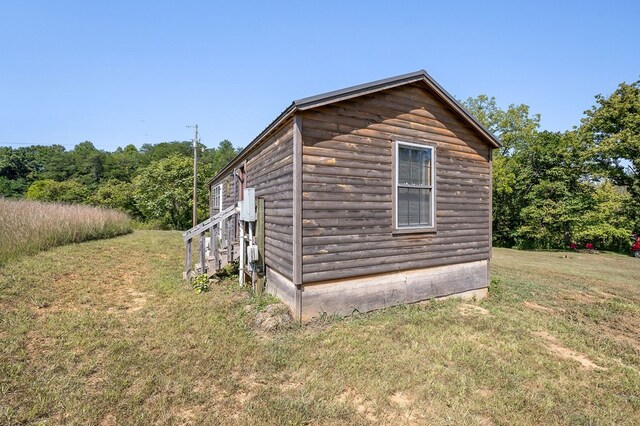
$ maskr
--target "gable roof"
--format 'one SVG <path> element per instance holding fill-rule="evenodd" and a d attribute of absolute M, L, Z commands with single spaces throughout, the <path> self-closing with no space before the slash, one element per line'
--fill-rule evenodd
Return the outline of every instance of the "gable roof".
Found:
<path fill-rule="evenodd" d="M 446 104 L 456 112 L 473 128 L 477 131 L 488 144 L 495 148 L 502 147 L 501 142 L 474 117 L 452 96 L 443 88 L 424 70 L 414 72 L 350 87 L 296 100 L 288 107 L 272 122 L 226 166 L 210 180 L 208 185 L 219 177 L 226 174 L 236 165 L 264 139 L 283 123 L 292 117 L 296 111 L 303 111 L 373 93 L 391 88 L 422 81 Z"/>

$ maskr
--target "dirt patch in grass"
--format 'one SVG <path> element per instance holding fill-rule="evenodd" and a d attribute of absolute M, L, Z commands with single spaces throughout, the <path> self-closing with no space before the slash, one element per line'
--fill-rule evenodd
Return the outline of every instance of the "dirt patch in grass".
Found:
<path fill-rule="evenodd" d="M 409 407 L 413 402 L 414 398 L 410 396 L 403 392 L 398 391 L 389 397 L 389 401 L 391 402 L 401 409 L 405 409 Z"/>
<path fill-rule="evenodd" d="M 103 417 L 99 422 L 99 426 L 116 426 L 117 424 L 116 417 L 113 413 L 109 413 Z"/>
<path fill-rule="evenodd" d="M 544 331 L 535 332 L 534 335 L 540 338 L 545 346 L 554 354 L 561 358 L 572 360 L 578 362 L 582 368 L 590 370 L 594 369 L 597 370 L 606 370 L 606 368 L 597 365 L 583 354 L 581 354 L 561 345 L 557 338 Z"/>
<path fill-rule="evenodd" d="M 348 387 L 336 398 L 339 403 L 351 406 L 358 414 L 360 416 L 370 422 L 375 423 L 379 421 L 375 402 L 366 399 L 357 393 L 354 389 Z"/>
<path fill-rule="evenodd" d="M 556 310 L 538 304 L 534 302 L 528 301 L 524 301 L 523 304 L 526 307 L 535 311 L 538 311 L 544 313 L 549 313 L 551 314 L 556 313 Z"/>
<path fill-rule="evenodd" d="M 291 316 L 289 307 L 283 303 L 278 303 L 274 304 L 270 304 L 263 309 L 262 311 L 255 313 L 254 327 L 259 331 L 263 333 L 270 333 L 291 327 L 293 321 Z"/>
<path fill-rule="evenodd" d="M 623 334 L 617 334 L 616 337 L 621 341 L 629 345 L 634 348 L 636 352 L 640 353 L 640 334 L 639 336 L 636 332 L 636 337 L 632 338 L 627 336 Z"/>
<path fill-rule="evenodd" d="M 599 296 L 605 299 L 609 299 L 615 297 L 616 297 L 616 295 L 608 292 L 597 290 L 593 290 L 594 293 Z"/>
<path fill-rule="evenodd" d="M 111 293 L 111 306 L 107 307 L 106 311 L 110 313 L 121 314 L 131 314 L 139 311 L 143 309 L 147 303 L 150 296 L 148 293 L 128 288 L 121 288 Z"/>
<path fill-rule="evenodd" d="M 490 312 L 486 309 L 480 306 L 464 303 L 463 303 L 458 306 L 459 313 L 464 316 L 483 316 L 490 315 Z"/>
<path fill-rule="evenodd" d="M 133 289 L 127 289 L 127 293 L 131 296 L 128 300 L 127 312 L 135 312 L 140 310 L 144 307 L 147 302 L 148 294 L 144 292 L 137 291 Z"/>
<path fill-rule="evenodd" d="M 304 386 L 304 382 L 283 382 L 285 383 L 280 383 L 278 386 L 280 390 L 285 392 L 289 391 L 293 391 L 297 389 L 299 389 Z"/>
<path fill-rule="evenodd" d="M 177 417 L 179 424 L 190 425 L 199 423 L 197 421 L 203 412 L 206 412 L 205 408 L 203 403 L 203 405 L 186 407 L 181 407 L 174 410 L 174 416 Z"/>
<path fill-rule="evenodd" d="M 480 388 L 475 391 L 480 397 L 487 398 L 491 396 L 492 396 L 493 393 L 492 390 L 485 388 Z"/>
<path fill-rule="evenodd" d="M 599 298 L 591 294 L 585 292 L 573 291 L 562 291 L 559 295 L 560 298 L 567 301 L 585 303 L 593 303 L 597 302 Z"/>

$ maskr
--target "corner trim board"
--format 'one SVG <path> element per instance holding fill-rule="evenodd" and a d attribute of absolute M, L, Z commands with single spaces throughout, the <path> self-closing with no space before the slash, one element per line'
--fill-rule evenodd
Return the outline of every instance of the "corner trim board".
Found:
<path fill-rule="evenodd" d="M 293 216 L 293 244 L 292 252 L 293 259 L 292 272 L 293 285 L 302 285 L 302 160 L 302 119 L 299 114 L 295 114 L 293 122 Z"/>

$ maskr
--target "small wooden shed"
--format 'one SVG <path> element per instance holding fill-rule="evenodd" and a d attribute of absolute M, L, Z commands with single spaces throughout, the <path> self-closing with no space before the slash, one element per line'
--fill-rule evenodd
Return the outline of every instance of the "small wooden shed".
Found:
<path fill-rule="evenodd" d="M 208 182 L 211 193 L 211 216 L 218 215 L 241 200 L 244 188 L 255 188 L 255 195 L 264 205 L 263 219 L 264 239 L 262 253 L 267 290 L 289 305 L 296 318 L 305 319 L 322 314 L 347 314 L 450 295 L 487 295 L 492 236 L 491 174 L 492 150 L 501 143 L 425 72 L 421 71 L 407 74 L 294 101 L 215 177 Z M 239 237 L 236 224 L 229 234 Z"/>

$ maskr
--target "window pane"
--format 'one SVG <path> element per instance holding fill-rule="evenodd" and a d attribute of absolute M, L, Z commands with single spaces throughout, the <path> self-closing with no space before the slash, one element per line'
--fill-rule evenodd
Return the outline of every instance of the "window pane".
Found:
<path fill-rule="evenodd" d="M 431 226 L 431 190 L 423 188 L 410 188 L 400 187 L 398 190 L 398 203 L 397 208 L 398 226 Z"/>
<path fill-rule="evenodd" d="M 427 186 L 431 186 L 431 156 L 432 152 L 429 148 L 429 150 L 421 150 L 421 160 L 423 175 L 423 184 Z"/>
<path fill-rule="evenodd" d="M 422 170 L 422 150 L 415 149 L 411 149 L 411 183 L 417 185 L 423 185 L 422 176 L 423 175 Z"/>
<path fill-rule="evenodd" d="M 431 219 L 431 189 L 420 189 L 420 225 L 432 226 Z"/>
<path fill-rule="evenodd" d="M 410 148 L 400 146 L 398 152 L 398 184 L 402 185 L 431 186 L 431 149 Z"/>
<path fill-rule="evenodd" d="M 411 181 L 410 174 L 410 166 L 411 162 L 410 153 L 410 149 L 403 147 L 399 147 L 398 170 L 398 184 L 407 184 Z"/>
<path fill-rule="evenodd" d="M 409 188 L 398 188 L 398 201 L 397 210 L 398 222 L 398 226 L 409 226 Z"/>
<path fill-rule="evenodd" d="M 409 207 L 409 225 L 413 226 L 420 225 L 420 210 L 422 206 L 421 199 L 420 201 L 421 190 L 417 189 L 411 188 L 409 198 L 410 196 Z"/>

